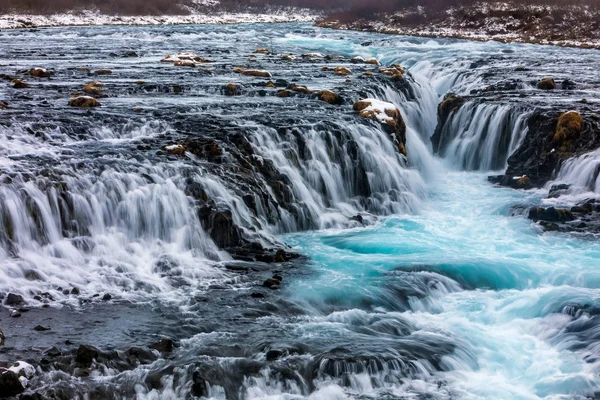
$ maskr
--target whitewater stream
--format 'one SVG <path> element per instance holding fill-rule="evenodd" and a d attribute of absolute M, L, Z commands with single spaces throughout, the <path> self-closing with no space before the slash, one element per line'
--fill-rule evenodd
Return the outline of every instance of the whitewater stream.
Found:
<path fill-rule="evenodd" d="M 0 108 L 0 291 L 6 304 L 0 312 L 0 327 L 7 338 L 0 348 L 0 363 L 24 360 L 37 368 L 26 389 L 34 398 L 121 399 L 594 399 L 600 397 L 600 243 L 596 235 L 547 232 L 525 217 L 528 206 L 566 204 L 600 196 L 599 151 L 569 160 L 545 188 L 529 190 L 504 188 L 488 183 L 487 176 L 501 173 L 527 133 L 527 119 L 535 108 L 569 110 L 576 101 L 600 99 L 600 54 L 597 50 L 405 37 L 315 28 L 307 24 L 248 25 L 224 26 L 84 27 L 0 31 L 0 74 L 13 75 L 37 66 L 52 70 L 51 78 L 24 77 L 30 87 L 16 90 L 8 80 L 0 83 L 0 97 L 10 108 Z M 400 154 L 381 123 L 356 116 L 351 104 L 363 98 L 374 98 L 397 105 L 406 123 L 406 157 Z M 103 81 L 101 107 L 86 110 L 67 107 L 70 96 L 91 81 Z M 345 103 L 333 106 L 301 92 L 284 98 L 275 93 L 292 83 L 341 93 Z M 431 142 L 438 120 L 438 105 L 448 92 L 469 98 Z M 160 61 L 164 56 L 188 50 L 215 61 L 189 69 Z M 399 64 L 408 71 L 399 85 L 355 57 L 375 58 L 383 65 Z M 535 84 L 545 76 L 578 82 L 574 90 L 539 91 Z M 174 340 L 172 352 L 136 350 L 164 338 Z M 567 197 L 545 198 L 554 182 L 573 186 Z M 268 70 L 272 78 L 236 75 L 234 67 Z M 93 345 L 105 354 L 86 361 L 79 345 Z M 272 248 L 294 255 L 281 260 L 261 251 Z M 353 74 L 343 77 L 330 72 L 337 66 L 347 66 Z M 240 92 L 227 97 L 225 84 L 235 82 Z M 189 150 L 183 155 L 166 151 L 179 144 Z M 281 282 L 272 289 L 262 284 L 273 277 Z M 256 48 L 265 48 L 275 54 L 254 54 Z M 23 298 L 9 305 L 9 293 Z"/>

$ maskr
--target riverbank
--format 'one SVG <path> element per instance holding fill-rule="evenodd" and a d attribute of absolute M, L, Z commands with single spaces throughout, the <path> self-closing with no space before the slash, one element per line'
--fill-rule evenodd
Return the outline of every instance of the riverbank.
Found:
<path fill-rule="evenodd" d="M 382 14 L 370 19 L 357 18 L 347 15 L 333 15 L 318 22 L 316 26 L 342 30 L 354 30 L 392 34 L 438 38 L 454 38 L 481 41 L 496 41 L 504 43 L 527 43 L 568 47 L 591 48 L 600 49 L 600 10 L 583 6 L 571 6 L 567 7 L 518 5 L 498 2 L 454 7 L 437 13 L 420 9 L 407 9 L 388 14 Z"/>

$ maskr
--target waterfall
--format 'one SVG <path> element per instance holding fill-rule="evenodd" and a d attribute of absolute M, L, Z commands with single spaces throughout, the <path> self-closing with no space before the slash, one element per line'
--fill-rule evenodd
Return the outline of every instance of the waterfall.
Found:
<path fill-rule="evenodd" d="M 499 170 L 506 167 L 508 158 L 518 147 L 524 138 L 527 131 L 527 119 L 531 112 L 511 105 L 468 101 L 450 114 L 446 121 L 441 121 L 432 139 L 435 151 L 444 158 L 449 166 L 464 170 Z"/>
<path fill-rule="evenodd" d="M 597 196 L 600 195 L 600 150 L 596 150 L 592 152 L 584 154 L 578 157 L 574 157 L 565 161 L 558 172 L 555 180 L 552 184 L 560 183 L 569 185 L 569 192 L 572 194 L 590 194 L 590 192 Z"/>

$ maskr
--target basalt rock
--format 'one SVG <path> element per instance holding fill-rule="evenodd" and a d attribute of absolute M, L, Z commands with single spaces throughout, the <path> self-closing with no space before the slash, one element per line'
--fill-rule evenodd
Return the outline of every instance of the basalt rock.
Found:
<path fill-rule="evenodd" d="M 505 174 L 498 177 L 491 177 L 490 181 L 512 187 L 515 177 L 528 176 L 530 187 L 540 187 L 550 180 L 565 160 L 594 150 L 600 146 L 600 123 L 592 117 L 588 118 L 575 111 L 571 111 L 564 113 L 559 113 L 551 111 L 535 111 L 527 121 L 528 131 L 521 145 L 508 159 L 508 166 Z"/>

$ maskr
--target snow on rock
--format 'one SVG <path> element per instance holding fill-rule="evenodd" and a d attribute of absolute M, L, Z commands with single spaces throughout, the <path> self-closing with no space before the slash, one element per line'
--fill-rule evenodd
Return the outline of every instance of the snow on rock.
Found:
<path fill-rule="evenodd" d="M 201 57 L 192 52 L 183 52 L 175 54 L 166 56 L 160 62 L 167 62 L 171 63 L 175 66 L 195 67 L 197 65 L 215 62 L 212 60 L 207 58 Z"/>
<path fill-rule="evenodd" d="M 371 98 L 360 100 L 354 104 L 354 110 L 358 112 L 361 116 L 373 119 L 376 119 L 382 123 L 388 123 L 396 119 L 400 113 L 398 109 L 394 104 Z"/>
<path fill-rule="evenodd" d="M 309 58 L 325 58 L 325 56 L 323 54 L 315 52 L 310 52 L 312 53 L 307 53 L 302 55 L 302 57 Z"/>
<path fill-rule="evenodd" d="M 399 110 L 394 104 L 370 98 L 357 101 L 352 108 L 362 117 L 372 119 L 378 121 L 384 125 L 392 141 L 396 147 L 397 152 L 407 157 L 406 142 L 406 125 Z"/>
<path fill-rule="evenodd" d="M 8 368 L 8 370 L 13 372 L 19 376 L 21 377 L 30 378 L 35 374 L 35 367 L 23 361 L 18 361 L 14 363 L 12 367 Z"/>

